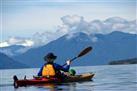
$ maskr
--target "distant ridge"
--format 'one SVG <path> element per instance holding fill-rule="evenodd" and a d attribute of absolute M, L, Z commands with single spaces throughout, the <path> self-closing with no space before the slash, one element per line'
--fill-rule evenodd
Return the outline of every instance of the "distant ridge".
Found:
<path fill-rule="evenodd" d="M 13 59 L 2 53 L 0 53 L 0 63 L 1 61 L 0 65 L 0 69 L 11 69 L 24 68 L 28 68 L 28 66 L 17 61 L 14 61 Z"/>
<path fill-rule="evenodd" d="M 104 65 L 109 63 L 111 59 L 112 60 L 118 60 L 123 59 L 136 58 L 137 56 L 136 57 L 137 35 L 135 34 L 130 34 L 116 31 L 109 34 L 102 34 L 88 35 L 85 33 L 80 32 L 76 33 L 70 35 L 70 34 L 65 35 L 51 42 L 46 45 L 36 48 L 29 49 L 28 51 L 20 55 L 14 57 L 14 59 L 19 61 L 20 62 L 28 65 L 32 67 L 39 67 L 44 63 L 43 56 L 45 56 L 48 52 L 52 52 L 55 53 L 56 56 L 57 54 L 57 58 L 56 62 L 60 64 L 64 64 L 64 62 L 68 59 L 73 57 L 79 53 L 82 49 L 88 46 L 92 46 L 93 48 L 92 52 L 78 59 L 79 61 L 76 62 L 76 61 L 71 65 L 75 66 L 79 66 L 96 65 Z"/>
<path fill-rule="evenodd" d="M 114 61 L 109 62 L 110 65 L 114 65 L 123 64 L 137 64 L 137 58 L 133 58 L 131 59 L 126 59 Z"/>

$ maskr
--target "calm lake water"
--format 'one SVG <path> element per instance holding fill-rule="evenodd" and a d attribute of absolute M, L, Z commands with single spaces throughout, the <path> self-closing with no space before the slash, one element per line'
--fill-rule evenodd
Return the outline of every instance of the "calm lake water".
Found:
<path fill-rule="evenodd" d="M 104 66 L 95 66 L 77 67 L 72 67 L 77 70 L 78 75 L 80 73 L 91 72 L 95 73 L 95 78 L 94 76 L 93 81 L 84 82 L 78 83 L 80 82 L 68 83 L 60 84 L 56 85 L 52 84 L 44 86 L 34 86 L 20 87 L 16 89 L 13 86 L 13 81 L 12 76 L 17 74 L 18 78 L 24 78 L 24 74 L 25 76 L 26 74 L 27 78 L 30 78 L 38 72 L 38 69 L 14 69 L 4 70 L 0 70 L 0 91 L 58 91 L 56 90 L 63 91 L 137 91 L 137 65 L 106 65 Z"/>

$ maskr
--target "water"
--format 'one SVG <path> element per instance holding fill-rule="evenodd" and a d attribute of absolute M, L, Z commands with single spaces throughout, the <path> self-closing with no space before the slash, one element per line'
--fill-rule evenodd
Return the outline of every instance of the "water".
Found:
<path fill-rule="evenodd" d="M 12 76 L 15 75 L 16 75 L 20 78 L 23 78 L 25 74 L 28 77 L 26 78 L 30 78 L 37 73 L 38 69 L 16 69 L 4 70 L 0 70 L 0 91 L 58 91 L 56 90 L 63 91 L 137 91 L 137 65 L 106 65 L 104 66 L 95 66 L 77 67 L 72 67 L 77 70 L 78 75 L 80 73 L 91 72 L 95 73 L 95 78 L 94 76 L 93 81 L 83 82 L 77 83 L 79 82 L 68 83 L 58 84 L 58 85 L 53 84 L 49 84 L 42 86 L 34 86 L 20 87 L 16 89 L 14 88 L 12 84 L 13 84 Z"/>

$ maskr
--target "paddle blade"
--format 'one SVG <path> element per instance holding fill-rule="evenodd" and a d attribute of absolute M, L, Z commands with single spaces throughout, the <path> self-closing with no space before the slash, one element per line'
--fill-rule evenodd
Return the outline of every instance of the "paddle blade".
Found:
<path fill-rule="evenodd" d="M 84 50 L 80 52 L 80 54 L 76 57 L 80 57 L 86 54 L 93 49 L 92 48 L 91 46 L 84 49 Z"/>

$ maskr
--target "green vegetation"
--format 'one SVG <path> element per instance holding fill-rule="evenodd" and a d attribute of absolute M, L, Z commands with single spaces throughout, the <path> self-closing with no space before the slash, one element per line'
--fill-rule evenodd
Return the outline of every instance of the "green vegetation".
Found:
<path fill-rule="evenodd" d="M 131 59 L 122 60 L 114 61 L 109 62 L 109 65 L 113 65 L 124 64 L 137 64 L 137 58 L 133 58 Z"/>

